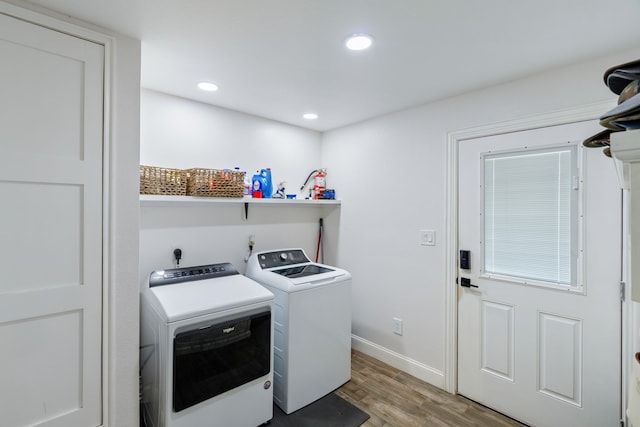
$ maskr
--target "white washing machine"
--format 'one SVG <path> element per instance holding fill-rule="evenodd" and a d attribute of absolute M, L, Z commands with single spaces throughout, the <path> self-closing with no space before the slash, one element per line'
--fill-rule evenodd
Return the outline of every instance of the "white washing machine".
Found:
<path fill-rule="evenodd" d="M 245 274 L 263 285 L 274 294 L 275 337 L 274 342 L 274 401 L 287 415 L 330 393 L 350 379 L 351 357 L 351 275 L 343 269 L 311 262 L 302 249 L 284 249 L 257 253 L 250 257 Z"/>
<path fill-rule="evenodd" d="M 254 427 L 271 420 L 273 413 L 273 295 L 261 285 L 237 272 L 230 263 L 157 271 L 151 274 L 148 288 L 141 290 L 141 343 L 140 354 L 143 426 L 151 427 Z"/>

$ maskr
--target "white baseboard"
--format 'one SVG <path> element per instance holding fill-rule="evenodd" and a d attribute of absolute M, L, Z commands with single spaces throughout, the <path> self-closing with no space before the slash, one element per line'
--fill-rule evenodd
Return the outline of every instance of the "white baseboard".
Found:
<path fill-rule="evenodd" d="M 393 367 L 409 374 L 419 379 L 442 389 L 445 389 L 445 377 L 443 372 L 374 343 L 358 336 L 352 334 L 352 348 L 381 361 Z"/>

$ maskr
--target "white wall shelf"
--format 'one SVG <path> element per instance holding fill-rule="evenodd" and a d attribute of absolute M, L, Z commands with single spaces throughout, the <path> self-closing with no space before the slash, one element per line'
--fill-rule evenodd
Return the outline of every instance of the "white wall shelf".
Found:
<path fill-rule="evenodd" d="M 627 131 L 612 133 L 611 138 L 611 152 L 613 156 L 617 161 L 622 163 L 622 169 L 618 164 L 618 174 L 622 188 L 629 189 L 629 211 L 630 263 L 631 299 L 640 303 L 640 249 L 640 223 L 637 219 L 640 215 L 640 130 Z"/>
<path fill-rule="evenodd" d="M 298 199 L 255 199 L 250 197 L 238 198 L 192 197 L 194 196 L 173 196 L 151 195 L 140 195 L 140 207 L 147 207 L 189 206 L 198 207 L 220 204 L 240 204 L 245 203 L 259 205 L 301 206 L 326 206 L 337 207 L 341 205 L 341 200 L 320 200 Z"/>

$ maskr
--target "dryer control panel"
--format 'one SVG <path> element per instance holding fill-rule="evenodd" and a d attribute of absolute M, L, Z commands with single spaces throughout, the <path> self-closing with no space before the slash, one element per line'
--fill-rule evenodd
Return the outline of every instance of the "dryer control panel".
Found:
<path fill-rule="evenodd" d="M 152 272 L 150 276 L 149 283 L 150 287 L 173 284 L 183 282 L 216 278 L 239 274 L 233 265 L 229 263 L 214 264 L 199 266 L 179 268 L 156 271 Z"/>
<path fill-rule="evenodd" d="M 302 249 L 289 249 L 277 251 L 261 253 L 257 255 L 258 260 L 260 265 L 263 269 L 298 264 L 306 263 L 310 262 Z"/>

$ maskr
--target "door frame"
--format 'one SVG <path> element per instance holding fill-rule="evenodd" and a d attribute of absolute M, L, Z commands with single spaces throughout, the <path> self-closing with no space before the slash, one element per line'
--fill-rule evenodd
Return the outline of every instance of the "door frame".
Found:
<path fill-rule="evenodd" d="M 446 285 L 445 298 L 445 390 L 453 394 L 457 394 L 458 371 L 457 367 L 458 337 L 457 331 L 458 323 L 458 285 L 456 285 L 458 250 L 458 153 L 460 142 L 467 140 L 529 130 L 598 119 L 603 112 L 615 106 L 615 101 L 603 101 L 537 115 L 447 132 L 446 161 L 445 251 L 445 281 Z M 627 296 L 622 305 L 622 355 L 627 354 L 632 341 L 630 324 L 632 320 Z M 622 360 L 621 414 L 623 414 L 626 400 L 628 366 Z M 623 216 L 623 233 L 627 228 L 628 218 Z M 627 245 L 626 232 L 623 236 L 623 246 Z M 628 262 L 623 257 L 623 266 Z M 628 253 L 623 247 L 623 254 Z"/>
<path fill-rule="evenodd" d="M 102 394 L 101 403 L 101 411 L 102 425 L 107 426 L 111 424 L 111 419 L 115 419 L 116 409 L 110 402 L 115 402 L 115 388 L 111 386 L 112 376 L 111 361 L 115 359 L 115 340 L 111 331 L 112 307 L 110 303 L 115 297 L 115 287 L 113 269 L 111 258 L 112 251 L 111 210 L 111 201 L 114 197 L 110 184 L 115 173 L 111 173 L 112 142 L 111 98 L 113 94 L 112 73 L 115 44 L 115 38 L 106 34 L 63 20 L 68 18 L 61 16 L 57 19 L 56 12 L 34 5 L 13 4 L 0 0 L 0 13 L 46 28 L 104 46 L 103 81 L 102 148 L 102 263 L 102 316 L 101 389 Z"/>

